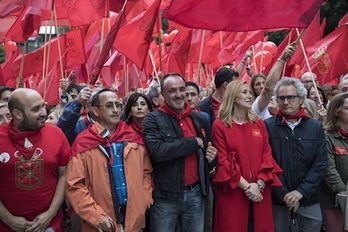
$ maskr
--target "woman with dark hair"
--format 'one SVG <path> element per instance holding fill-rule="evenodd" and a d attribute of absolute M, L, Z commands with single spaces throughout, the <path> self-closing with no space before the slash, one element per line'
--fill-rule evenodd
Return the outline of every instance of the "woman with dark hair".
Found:
<path fill-rule="evenodd" d="M 144 119 L 147 114 L 153 110 L 153 107 L 151 102 L 145 94 L 136 92 L 129 96 L 127 103 L 124 110 L 125 116 L 125 120 L 123 120 L 139 134 L 142 135 L 142 124 Z"/>
<path fill-rule="evenodd" d="M 255 75 L 254 74 L 250 82 L 250 87 L 252 94 L 255 100 L 257 96 L 259 96 L 261 92 L 264 87 L 266 80 L 266 76 L 264 74 L 260 73 Z"/>
<path fill-rule="evenodd" d="M 325 95 L 323 90 L 319 87 L 315 87 L 313 84 L 312 86 L 308 88 L 307 97 L 309 99 L 314 100 L 317 105 L 319 117 L 319 119 L 321 122 L 325 122 L 326 118 L 326 114 L 327 114 L 326 110 L 328 105 L 328 101 Z M 317 94 L 315 88 L 317 88 L 319 96 Z M 320 101 L 319 99 L 320 97 Z M 321 101 L 321 105 L 320 103 Z"/>
<path fill-rule="evenodd" d="M 345 194 L 346 190 L 346 184 L 348 180 L 348 119 L 348 93 L 341 93 L 336 95 L 331 100 L 327 112 L 327 118 L 324 124 L 324 129 L 326 129 L 327 150 L 328 158 L 328 162 L 326 174 L 320 190 L 320 203 L 325 227 L 327 232 L 344 232 L 344 215 L 340 209 L 336 205 L 335 197 L 337 193 L 341 193 Z"/>

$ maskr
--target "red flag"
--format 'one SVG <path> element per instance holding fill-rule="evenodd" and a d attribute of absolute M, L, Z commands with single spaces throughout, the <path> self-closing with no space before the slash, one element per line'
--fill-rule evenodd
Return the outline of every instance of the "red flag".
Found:
<path fill-rule="evenodd" d="M 321 40 L 316 43 L 312 46 L 306 48 L 307 52 L 308 59 L 313 73 L 317 74 L 319 83 L 322 85 L 344 73 L 348 72 L 348 25 L 339 27 L 339 28 L 332 32 Z M 302 72 L 308 71 L 306 67 L 302 65 Z"/>
<path fill-rule="evenodd" d="M 226 64 L 235 62 L 236 58 L 241 55 L 243 56 L 246 51 L 250 48 L 250 46 L 255 44 L 260 41 L 262 41 L 264 37 L 264 32 L 260 30 L 256 31 L 244 32 L 239 32 L 235 33 L 233 37 L 230 36 L 228 41 L 229 45 L 224 47 L 220 52 L 218 56 L 219 63 Z"/>
<path fill-rule="evenodd" d="M 189 52 L 191 44 L 192 34 L 192 30 L 188 31 L 179 31 L 179 32 L 174 39 L 171 44 L 170 48 L 168 52 L 167 62 L 165 71 L 168 72 L 175 72 L 179 73 L 184 76 L 186 76 L 185 73 L 186 65 Z"/>
<path fill-rule="evenodd" d="M 322 38 L 322 34 L 320 34 L 320 12 L 318 12 L 311 23 L 305 31 L 301 39 L 304 47 L 305 48 L 314 44 Z M 304 56 L 300 43 L 298 43 L 298 47 L 291 58 L 290 59 L 287 63 L 287 68 L 293 69 L 297 63 L 299 66 L 300 64 L 304 63 Z M 297 35 L 297 31 L 293 32 Z"/>
<path fill-rule="evenodd" d="M 143 70 L 145 58 L 148 53 L 148 51 L 152 37 L 152 34 L 158 14 L 161 0 L 155 0 L 151 6 L 144 12 L 122 26 L 119 30 L 113 45 L 114 48 L 123 54 L 132 61 L 135 65 Z"/>
<path fill-rule="evenodd" d="M 109 1 L 107 0 L 100 0 L 96 1 L 86 0 L 77 0 L 73 1 L 64 1 L 73 3 L 66 9 L 68 9 L 68 13 L 71 24 L 71 26 L 79 26 L 89 24 L 96 20 L 102 18 L 106 17 L 105 18 L 109 16 Z"/>
<path fill-rule="evenodd" d="M 105 87 L 109 88 L 114 84 L 116 71 L 121 69 L 120 64 L 120 60 L 122 56 L 118 51 L 115 51 L 109 59 L 107 60 L 102 68 L 101 72 L 103 79 L 103 83 Z"/>
<path fill-rule="evenodd" d="M 44 50 L 46 47 L 46 53 L 48 50 L 49 43 L 48 41 L 45 45 L 34 51 L 25 55 L 24 65 L 23 72 L 22 76 L 24 76 L 35 73 L 41 73 L 42 71 L 44 55 Z M 55 38 L 51 40 L 51 45 L 49 57 L 50 57 L 49 62 L 48 70 L 50 70 L 53 66 L 56 60 L 59 56 L 58 51 L 58 38 Z M 21 59 L 22 56 L 18 56 L 18 57 L 14 62 L 11 69 L 18 77 L 20 67 Z M 64 51 L 65 43 L 65 38 L 64 36 L 60 36 L 59 38 L 61 50 Z M 46 56 L 46 60 L 47 58 L 49 56 Z"/>
<path fill-rule="evenodd" d="M 78 30 L 74 30 L 70 31 L 65 34 L 64 34 L 66 38 L 66 47 L 67 51 L 66 60 L 66 68 L 73 68 L 80 64 L 82 64 L 86 62 L 86 55 L 85 53 L 83 40 L 81 31 L 79 28 Z"/>
<path fill-rule="evenodd" d="M 348 13 L 346 13 L 341 19 L 338 23 L 338 27 L 344 26 L 344 25 L 348 24 Z"/>
<path fill-rule="evenodd" d="M 60 70 L 59 59 L 55 60 L 55 64 L 54 65 L 48 74 L 46 83 L 46 87 L 45 84 L 45 78 L 42 79 L 38 85 L 37 90 L 43 98 L 46 103 L 53 105 L 59 104 L 59 81 L 62 77 L 63 75 Z"/>
<path fill-rule="evenodd" d="M 248 31 L 262 29 L 266 29 L 290 27 L 303 28 L 308 26 L 319 9 L 321 5 L 325 0 L 273 0 L 255 0 L 243 1 L 243 0 L 228 2 L 224 0 L 174 0 L 163 16 L 182 25 L 193 28 L 199 28 L 212 30 L 233 31 Z"/>

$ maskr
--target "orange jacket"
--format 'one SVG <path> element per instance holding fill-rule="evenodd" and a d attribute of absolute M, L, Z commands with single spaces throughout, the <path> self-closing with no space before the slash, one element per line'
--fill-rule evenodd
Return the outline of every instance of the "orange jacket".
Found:
<path fill-rule="evenodd" d="M 98 226 L 104 217 L 108 214 L 116 224 L 116 220 L 110 187 L 109 176 L 107 168 L 107 160 L 104 154 L 98 148 L 94 148 L 89 150 L 79 153 L 70 160 L 67 167 L 67 180 L 66 197 L 76 212 L 82 219 L 82 232 L 97 231 Z M 151 178 L 152 168 L 151 162 L 145 146 L 130 141 L 124 148 L 124 169 L 126 180 L 128 200 L 126 209 L 125 228 L 125 232 L 137 232 L 145 226 L 145 211 L 153 203 L 152 196 Z M 97 123 L 92 126 L 99 133 L 104 129 Z M 120 231 L 120 225 L 116 225 L 116 232 Z"/>

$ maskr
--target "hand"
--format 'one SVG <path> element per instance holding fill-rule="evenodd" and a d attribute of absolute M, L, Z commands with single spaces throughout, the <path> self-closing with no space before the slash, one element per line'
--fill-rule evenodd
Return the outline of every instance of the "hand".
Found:
<path fill-rule="evenodd" d="M 298 206 L 299 208 L 299 202 L 303 197 L 303 195 L 299 192 L 297 190 L 293 190 L 285 195 L 283 201 L 289 208 L 289 210 L 293 209 L 293 208 L 297 210 Z M 297 205 L 297 208 L 296 207 Z"/>
<path fill-rule="evenodd" d="M 18 216 L 12 216 L 11 219 L 9 223 L 5 223 L 14 231 L 26 231 L 29 227 L 33 225 L 33 222 L 27 221 L 24 217 Z"/>
<path fill-rule="evenodd" d="M 257 184 L 255 183 L 251 183 L 246 187 L 245 192 L 246 196 L 251 200 L 254 202 L 259 202 L 263 200 L 263 197 L 261 192 Z"/>
<path fill-rule="evenodd" d="M 53 214 L 48 211 L 45 212 L 39 215 L 34 219 L 33 224 L 33 225 L 29 227 L 29 228 L 24 231 L 27 232 L 41 232 L 45 230 L 49 225 L 54 216 Z"/>
<path fill-rule="evenodd" d="M 318 108 L 321 108 L 316 112 L 318 112 L 320 120 L 323 122 L 326 120 L 327 112 L 323 105 L 322 105 Z"/>
<path fill-rule="evenodd" d="M 208 146 L 206 152 L 206 156 L 205 156 L 209 164 L 210 163 L 211 163 L 215 158 L 217 154 L 217 149 L 214 147 L 213 147 L 211 142 L 208 142 Z"/>
<path fill-rule="evenodd" d="M 66 95 L 67 90 L 68 86 L 68 84 L 67 79 L 63 78 L 64 79 L 60 79 L 59 83 L 59 87 L 62 95 Z"/>
<path fill-rule="evenodd" d="M 78 95 L 76 99 L 77 99 L 78 102 L 82 105 L 89 100 L 92 94 L 92 89 L 89 87 L 87 86 L 83 88 Z"/>
<path fill-rule="evenodd" d="M 197 137 L 195 137 L 199 147 L 202 148 L 204 148 L 203 140 L 201 138 Z"/>
<path fill-rule="evenodd" d="M 102 219 L 102 220 L 98 226 L 98 232 L 114 232 L 115 228 L 115 225 L 112 219 L 112 218 L 107 215 Z"/>
<path fill-rule="evenodd" d="M 282 54 L 280 59 L 284 61 L 285 62 L 289 60 L 287 59 L 290 59 L 294 53 L 296 49 L 296 47 L 295 43 L 292 43 L 290 44 L 284 49 L 283 54 Z"/>

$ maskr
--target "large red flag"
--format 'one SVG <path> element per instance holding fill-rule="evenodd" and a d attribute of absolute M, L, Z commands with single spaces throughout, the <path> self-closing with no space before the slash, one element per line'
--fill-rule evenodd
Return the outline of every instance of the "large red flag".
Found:
<path fill-rule="evenodd" d="M 69 8 L 68 6 L 68 13 L 70 21 L 72 26 L 77 26 L 89 24 L 94 21 L 101 18 L 108 17 L 109 15 L 109 1 L 107 0 L 97 0 L 99 1 L 92 0 L 94 1 L 88 0 L 78 0 L 74 1 L 69 2 L 73 2 Z M 70 1 L 65 1 L 68 2 Z"/>
<path fill-rule="evenodd" d="M 344 73 L 348 72 L 348 25 L 340 27 L 316 43 L 312 46 L 306 48 L 308 59 L 313 73 L 317 74 L 319 83 L 322 85 Z M 307 67 L 304 64 L 302 67 L 302 72 L 308 71 Z"/>
<path fill-rule="evenodd" d="M 319 9 L 321 5 L 325 0 L 273 0 L 236 0 L 232 1 L 220 0 L 174 0 L 171 4 L 163 16 L 182 25 L 193 28 L 197 28 L 213 30 L 242 31 L 250 31 L 252 30 L 291 27 L 303 28 L 308 26 Z"/>
<path fill-rule="evenodd" d="M 148 53 L 148 51 L 152 37 L 153 29 L 158 16 L 161 0 L 155 0 L 151 6 L 144 12 L 122 26 L 119 30 L 113 45 L 114 48 L 123 54 L 132 61 L 135 65 L 143 70 L 145 58 Z"/>

